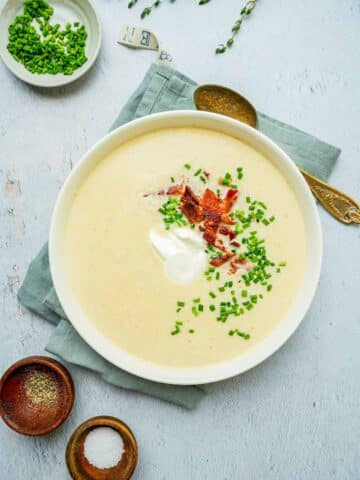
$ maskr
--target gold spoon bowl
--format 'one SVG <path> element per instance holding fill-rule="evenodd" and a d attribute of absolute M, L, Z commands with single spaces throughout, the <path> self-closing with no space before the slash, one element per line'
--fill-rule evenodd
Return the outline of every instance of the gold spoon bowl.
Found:
<path fill-rule="evenodd" d="M 207 111 L 224 115 L 232 118 L 249 125 L 254 128 L 258 128 L 258 116 L 255 108 L 249 101 L 238 93 L 228 88 L 217 85 L 201 85 L 194 91 L 194 102 L 198 110 Z M 300 170 L 313 194 L 328 212 L 333 215 L 336 219 L 346 224 L 355 223 L 360 225 L 360 207 L 358 203 L 346 194 L 326 183 L 299 167 Z"/>

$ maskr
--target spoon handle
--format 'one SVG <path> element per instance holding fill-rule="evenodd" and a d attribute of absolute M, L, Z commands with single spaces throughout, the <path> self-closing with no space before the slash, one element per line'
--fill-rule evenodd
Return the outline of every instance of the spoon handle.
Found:
<path fill-rule="evenodd" d="M 360 225 L 360 206 L 357 202 L 347 195 L 328 184 L 313 176 L 304 170 L 300 168 L 301 172 L 308 184 L 313 194 L 323 206 L 326 209 L 338 220 L 346 224 L 355 223 Z"/>

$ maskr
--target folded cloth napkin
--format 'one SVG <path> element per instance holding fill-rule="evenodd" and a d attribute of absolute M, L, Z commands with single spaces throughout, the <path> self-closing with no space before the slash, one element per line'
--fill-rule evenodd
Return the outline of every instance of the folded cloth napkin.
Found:
<path fill-rule="evenodd" d="M 192 409 L 206 393 L 206 386 L 174 386 L 148 381 L 130 374 L 112 365 L 95 352 L 77 333 L 67 319 L 54 290 L 49 265 L 47 243 L 31 263 L 24 281 L 18 293 L 18 298 L 22 304 L 56 325 L 48 343 L 46 350 L 71 363 L 85 367 L 98 373 L 109 383 L 126 389 L 144 393 Z M 149 114 L 169 110 L 194 109 L 192 98 L 196 83 L 179 72 L 165 65 L 153 64 L 148 71 L 144 79 L 122 110 L 112 127 L 113 129 L 129 121 Z M 259 130 L 272 139 L 289 154 L 293 161 L 314 175 L 323 179 L 328 177 L 340 153 L 339 149 L 293 127 L 259 113 Z"/>

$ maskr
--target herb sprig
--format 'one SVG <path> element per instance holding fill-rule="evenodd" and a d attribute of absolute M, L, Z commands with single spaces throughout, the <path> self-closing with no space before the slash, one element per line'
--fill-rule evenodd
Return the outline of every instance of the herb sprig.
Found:
<path fill-rule="evenodd" d="M 216 54 L 222 54 L 226 52 L 228 48 L 232 47 L 234 43 L 236 37 L 240 31 L 242 23 L 245 18 L 251 14 L 256 5 L 256 0 L 249 0 L 246 4 L 242 9 L 238 18 L 233 25 L 232 30 L 232 34 L 225 43 L 219 44 L 215 51 Z"/>
<path fill-rule="evenodd" d="M 241 28 L 244 19 L 251 14 L 256 5 L 256 0 L 249 0 L 241 10 L 239 16 L 233 25 L 232 30 L 232 34 L 225 43 L 219 44 L 215 51 L 216 54 L 222 54 L 226 52 L 229 48 L 233 46 L 235 39 Z M 143 19 L 150 15 L 153 10 L 160 6 L 163 0 L 155 0 L 152 4 L 144 8 L 143 9 L 140 14 L 141 19 Z M 138 2 L 138 0 L 130 0 L 128 4 L 129 9 L 134 7 Z M 198 0 L 198 5 L 202 6 L 207 4 L 212 0 Z M 171 3 L 173 3 L 177 0 L 170 0 Z"/>

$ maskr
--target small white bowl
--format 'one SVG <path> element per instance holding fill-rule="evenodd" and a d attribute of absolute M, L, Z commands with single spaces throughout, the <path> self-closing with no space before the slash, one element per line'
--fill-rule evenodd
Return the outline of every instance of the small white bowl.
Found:
<path fill-rule="evenodd" d="M 244 372 L 266 359 L 285 343 L 301 322 L 310 305 L 316 290 L 320 273 L 322 258 L 322 235 L 318 211 L 313 197 L 304 179 L 295 165 L 285 153 L 268 138 L 253 128 L 232 119 L 213 113 L 193 111 L 172 111 L 148 116 L 131 122 L 117 129 L 100 140 L 80 161 L 71 173 L 60 191 L 53 214 L 50 233 L 49 248 L 50 266 L 55 288 L 63 308 L 66 314 L 77 331 L 90 346 L 111 363 L 138 376 L 159 382 L 186 385 L 207 383 L 222 380 Z M 281 172 L 293 190 L 300 206 L 305 224 L 307 247 L 305 273 L 297 296 L 287 314 L 281 319 L 273 332 L 262 341 L 256 344 L 244 354 L 220 363 L 188 368 L 178 368 L 155 364 L 133 356 L 113 343 L 91 324 L 82 310 L 70 287 L 66 274 L 64 254 L 64 233 L 69 211 L 75 196 L 84 179 L 107 155 L 122 144 L 136 137 L 158 129 L 190 126 L 204 128 L 225 133 L 241 140 L 264 154 Z"/>
<path fill-rule="evenodd" d="M 49 3 L 54 9 L 54 13 L 50 20 L 51 24 L 59 23 L 62 27 L 68 22 L 72 24 L 77 21 L 81 24 L 85 26 L 88 34 L 85 50 L 88 60 L 71 75 L 55 74 L 57 75 L 41 74 L 34 74 L 27 70 L 22 63 L 16 61 L 7 50 L 8 38 L 8 28 L 16 16 L 22 14 L 24 4 L 23 0 L 7 0 L 0 12 L 0 56 L 12 73 L 22 80 L 32 85 L 42 87 L 57 87 L 65 85 L 74 81 L 86 73 L 94 63 L 99 52 L 102 34 L 99 20 L 92 4 L 87 0 L 50 0 Z"/>

